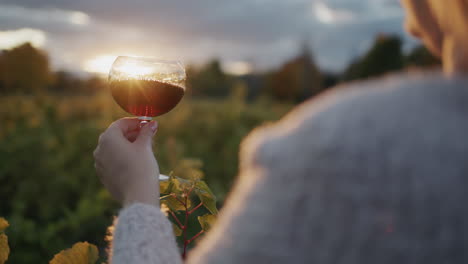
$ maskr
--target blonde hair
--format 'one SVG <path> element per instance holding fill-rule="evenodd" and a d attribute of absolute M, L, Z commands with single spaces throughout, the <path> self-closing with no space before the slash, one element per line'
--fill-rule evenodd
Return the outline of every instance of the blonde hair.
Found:
<path fill-rule="evenodd" d="M 468 34 L 468 0 L 430 0 L 425 2 L 430 3 L 430 7 L 435 16 L 438 21 L 439 25 L 444 32 L 449 32 L 459 34 Z"/>
<path fill-rule="evenodd" d="M 468 0 L 401 0 L 408 12 L 408 18 L 406 24 L 407 29 L 412 33 L 422 33 L 421 38 L 429 49 L 436 55 L 442 57 L 444 72 L 450 74 L 460 72 L 468 73 Z"/>

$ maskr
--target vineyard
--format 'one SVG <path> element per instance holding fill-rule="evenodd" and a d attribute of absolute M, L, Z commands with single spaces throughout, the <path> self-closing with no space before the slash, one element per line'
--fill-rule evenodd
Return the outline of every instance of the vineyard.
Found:
<path fill-rule="evenodd" d="M 46 263 L 58 252 L 80 241 L 86 241 L 97 245 L 100 252 L 105 252 L 105 233 L 119 207 L 102 187 L 94 173 L 93 151 L 100 133 L 114 120 L 128 115 L 117 106 L 106 91 L 95 95 L 75 96 L 44 94 L 40 96 L 5 96 L 0 98 L 0 160 L 0 216 L 6 218 L 10 225 L 7 231 L 11 253 L 7 263 Z M 157 119 L 160 123 L 159 130 L 154 142 L 154 148 L 162 173 L 167 174 L 184 170 L 194 166 L 204 172 L 204 178 L 218 199 L 218 207 L 220 207 L 236 175 L 239 143 L 251 129 L 261 124 L 280 119 L 292 106 L 266 101 L 246 105 L 241 95 L 220 100 L 185 98 L 179 106 L 170 113 Z"/>

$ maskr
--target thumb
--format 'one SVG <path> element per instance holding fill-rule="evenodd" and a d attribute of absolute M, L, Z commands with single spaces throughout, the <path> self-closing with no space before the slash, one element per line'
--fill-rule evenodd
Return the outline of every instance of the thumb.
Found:
<path fill-rule="evenodd" d="M 153 121 L 148 123 L 142 127 L 139 134 L 135 141 L 136 144 L 145 145 L 150 146 L 151 144 L 152 138 L 156 132 L 158 127 L 158 123 L 155 121 Z"/>

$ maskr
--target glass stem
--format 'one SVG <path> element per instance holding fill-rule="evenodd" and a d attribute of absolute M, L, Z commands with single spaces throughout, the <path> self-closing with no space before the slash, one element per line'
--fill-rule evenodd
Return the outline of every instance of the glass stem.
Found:
<path fill-rule="evenodd" d="M 152 118 L 152 117 L 145 116 L 141 116 L 137 118 L 140 120 L 140 128 L 141 128 L 148 123 L 151 122 Z"/>

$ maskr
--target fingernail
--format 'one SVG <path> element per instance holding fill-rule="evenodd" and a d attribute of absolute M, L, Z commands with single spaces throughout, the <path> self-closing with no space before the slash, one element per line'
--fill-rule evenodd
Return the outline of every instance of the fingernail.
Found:
<path fill-rule="evenodd" d="M 151 129 L 154 134 L 156 132 L 158 127 L 158 123 L 156 121 L 152 121 L 154 122 L 151 122 Z"/>

